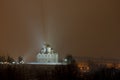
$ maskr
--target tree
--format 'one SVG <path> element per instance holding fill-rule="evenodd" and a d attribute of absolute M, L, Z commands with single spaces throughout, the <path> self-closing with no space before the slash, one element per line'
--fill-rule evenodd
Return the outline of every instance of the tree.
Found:
<path fill-rule="evenodd" d="M 23 58 L 24 57 L 20 56 L 18 58 L 18 63 L 22 63 L 23 62 Z"/>
<path fill-rule="evenodd" d="M 75 63 L 76 62 L 72 55 L 67 55 L 64 60 L 66 63 L 71 64 Z"/>
<path fill-rule="evenodd" d="M 12 57 L 8 56 L 7 61 L 7 62 L 12 63 L 15 61 Z"/>
<path fill-rule="evenodd" d="M 5 56 L 2 56 L 1 58 L 1 62 L 6 62 Z"/>

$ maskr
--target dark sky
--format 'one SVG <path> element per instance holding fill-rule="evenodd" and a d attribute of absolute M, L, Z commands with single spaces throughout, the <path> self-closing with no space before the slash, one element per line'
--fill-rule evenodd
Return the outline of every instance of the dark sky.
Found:
<path fill-rule="evenodd" d="M 45 42 L 46 41 L 51 44 L 51 45 L 60 55 L 60 57 L 64 57 L 67 54 L 71 54 L 75 56 L 83 56 L 98 57 L 119 58 L 120 56 L 120 4 L 119 6 L 120 1 L 118 0 L 1 0 L 0 3 L 0 54 L 3 55 L 9 55 L 14 57 L 15 58 L 20 55 L 24 56 L 27 61 L 32 60 L 30 61 L 35 60 L 36 52 L 38 52 L 40 49 L 44 41 Z"/>

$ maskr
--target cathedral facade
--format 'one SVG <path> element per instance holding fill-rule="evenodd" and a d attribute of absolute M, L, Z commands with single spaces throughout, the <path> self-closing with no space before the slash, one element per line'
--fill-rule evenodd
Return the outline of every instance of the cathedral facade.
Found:
<path fill-rule="evenodd" d="M 42 63 L 58 63 L 58 53 L 57 53 L 51 48 L 49 44 L 44 44 L 43 48 L 41 50 L 37 55 L 37 62 Z"/>

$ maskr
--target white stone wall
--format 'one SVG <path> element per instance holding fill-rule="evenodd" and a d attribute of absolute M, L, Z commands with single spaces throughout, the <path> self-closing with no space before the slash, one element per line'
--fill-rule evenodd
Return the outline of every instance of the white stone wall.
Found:
<path fill-rule="evenodd" d="M 58 61 L 58 54 L 56 53 L 46 53 L 48 54 L 44 53 L 38 53 L 37 58 L 37 62 L 44 63 L 57 63 Z"/>

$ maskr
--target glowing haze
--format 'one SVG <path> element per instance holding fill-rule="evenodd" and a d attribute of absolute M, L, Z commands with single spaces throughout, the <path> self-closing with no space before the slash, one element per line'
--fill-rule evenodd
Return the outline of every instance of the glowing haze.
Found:
<path fill-rule="evenodd" d="M 64 57 L 67 54 L 71 54 L 75 56 L 80 56 L 101 57 L 107 57 L 116 58 L 120 57 L 120 36 L 119 38 L 120 30 L 119 32 L 120 28 L 119 29 L 120 23 L 120 9 L 119 0 L 67 0 L 1 0 L 0 3 L 0 35 L 0 54 L 5 56 L 8 55 L 12 56 L 15 58 L 18 56 L 24 56 L 27 61 L 30 61 L 35 60 L 36 53 L 39 51 L 42 46 L 43 42 L 47 41 L 59 54 L 60 52 L 60 57 Z"/>

